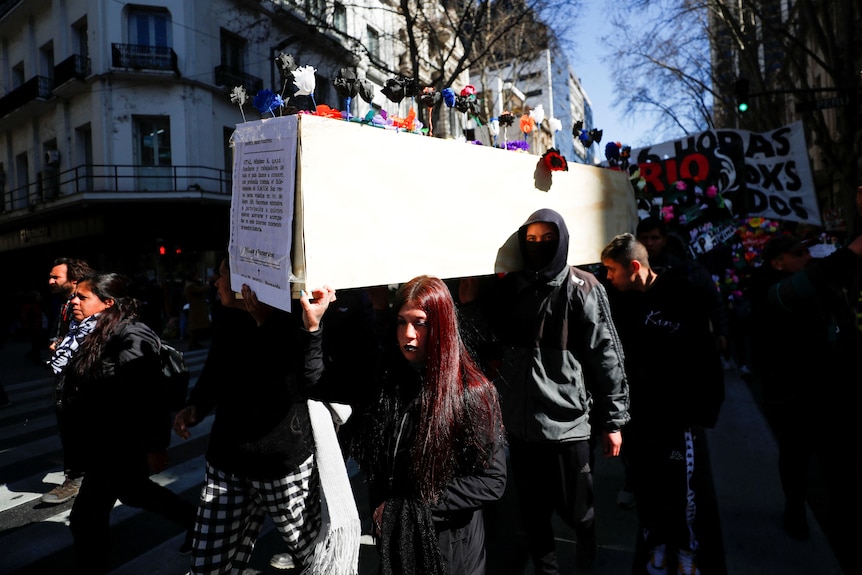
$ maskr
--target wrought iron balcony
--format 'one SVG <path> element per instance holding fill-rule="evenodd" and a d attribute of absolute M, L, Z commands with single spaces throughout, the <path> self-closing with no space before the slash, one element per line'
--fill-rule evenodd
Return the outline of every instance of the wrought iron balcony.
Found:
<path fill-rule="evenodd" d="M 54 83 L 51 78 L 43 76 L 35 76 L 0 99 L 0 114 L 6 116 L 30 102 L 36 100 L 46 100 L 50 98 Z"/>
<path fill-rule="evenodd" d="M 128 68 L 136 70 L 157 70 L 172 71 L 179 75 L 177 56 L 171 47 L 112 43 L 112 66 L 116 68 Z"/>
<path fill-rule="evenodd" d="M 128 165 L 80 165 L 64 171 L 48 169 L 37 174 L 36 181 L 24 186 L 4 191 L 0 197 L 0 221 L 23 216 L 36 209 L 65 206 L 81 203 L 134 201 L 200 201 L 206 198 L 210 201 L 230 202 L 232 171 L 205 166 L 150 166 Z"/>
<path fill-rule="evenodd" d="M 219 86 L 223 86 L 229 89 L 239 86 L 243 86 L 249 94 L 253 95 L 258 93 L 263 87 L 263 81 L 259 78 L 231 68 L 223 65 L 220 65 L 215 68 L 215 78 L 214 83 Z"/>
<path fill-rule="evenodd" d="M 72 55 L 54 67 L 54 73 L 55 87 L 73 79 L 84 80 L 90 73 L 90 59 L 79 55 Z"/>

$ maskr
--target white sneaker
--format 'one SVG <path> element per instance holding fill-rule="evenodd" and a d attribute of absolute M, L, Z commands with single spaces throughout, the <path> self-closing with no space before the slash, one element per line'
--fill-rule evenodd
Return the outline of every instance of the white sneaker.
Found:
<path fill-rule="evenodd" d="M 628 491 L 622 488 L 617 495 L 616 501 L 617 505 L 623 508 L 628 509 L 635 507 L 635 498 L 632 492 Z"/>
<path fill-rule="evenodd" d="M 678 561 L 678 575 L 700 575 L 700 572 L 697 567 L 694 552 L 685 550 L 680 550 L 677 555 Z"/>
<path fill-rule="evenodd" d="M 281 570 L 285 570 L 294 569 L 296 566 L 293 556 L 289 553 L 280 553 L 272 556 L 270 564 L 273 568 Z"/>
<path fill-rule="evenodd" d="M 649 551 L 646 569 L 647 575 L 667 575 L 668 571 L 667 567 L 666 548 L 665 544 L 661 544 Z"/>

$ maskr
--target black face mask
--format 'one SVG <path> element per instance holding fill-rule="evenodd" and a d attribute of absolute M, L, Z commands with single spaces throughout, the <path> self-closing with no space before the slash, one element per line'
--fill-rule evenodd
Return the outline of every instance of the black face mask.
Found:
<path fill-rule="evenodd" d="M 540 271 L 546 268 L 552 261 L 557 251 L 559 242 L 558 241 L 525 242 L 523 255 L 525 268 L 533 271 Z"/>

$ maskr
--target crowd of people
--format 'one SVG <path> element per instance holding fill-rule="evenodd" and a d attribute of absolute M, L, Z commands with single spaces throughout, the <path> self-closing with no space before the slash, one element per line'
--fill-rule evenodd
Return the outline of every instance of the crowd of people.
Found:
<path fill-rule="evenodd" d="M 183 529 L 191 574 L 239 573 L 247 566 L 266 516 L 272 520 L 285 544 L 272 564 L 317 573 L 356 574 L 361 526 L 345 463 L 352 458 L 366 476 L 381 574 L 482 574 L 486 572 L 484 510 L 498 502 L 511 481 L 516 487 L 519 515 L 535 573 L 552 574 L 590 569 L 598 553 L 593 475 L 596 455 L 621 459 L 626 469 L 625 506 L 635 507 L 647 561 L 634 572 L 698 574 L 697 502 L 691 475 L 702 465 L 702 429 L 716 426 L 724 399 L 723 357 L 728 353 L 726 310 L 695 261 L 667 250 L 667 230 L 652 220 L 613 238 L 596 257 L 602 269 L 590 271 L 568 264 L 569 232 L 562 215 L 548 208 L 532 213 L 516 232 L 523 265 L 507 275 L 461 278 L 448 283 L 434 276 L 417 276 L 391 291 L 384 285 L 339 293 L 328 285 L 301 292 L 291 313 L 262 303 L 248 285 L 231 286 L 230 259 L 225 256 L 212 278 L 215 296 L 205 322 L 197 311 L 190 341 L 199 346 L 202 330 L 213 328 L 206 363 L 183 408 L 173 415 L 143 389 L 158 375 L 160 335 L 140 319 L 141 303 L 132 281 L 120 274 L 94 271 L 85 261 L 60 257 L 51 266 L 48 286 L 64 301 L 45 344 L 55 382 L 56 415 L 64 456 L 65 482 L 42 497 L 47 504 L 74 500 L 70 518 L 78 572 L 106 573 L 110 512 L 117 500 L 165 516 Z M 750 349 L 779 445 L 779 472 L 787 503 L 781 522 L 791 538 L 808 538 L 805 506 L 809 460 L 817 455 L 833 496 L 849 493 L 859 478 L 859 445 L 853 423 L 832 406 L 852 394 L 854 360 L 862 349 L 862 338 L 848 294 L 859 293 L 862 264 L 862 235 L 827 257 L 813 261 L 804 240 L 783 234 L 768 243 L 749 288 L 753 312 L 763 330 Z M 150 479 L 166 467 L 170 431 L 187 440 L 206 417 L 213 417 L 196 506 Z M 555 513 L 576 533 L 576 565 L 560 565 L 552 520 Z M 130 434 L 103 433 L 107 413 L 119 414 Z M 830 381 L 833 394 L 811 392 L 815 381 Z M 188 283 L 189 298 L 204 298 L 204 289 Z M 846 506 L 832 505 L 836 521 L 849 516 Z M 862 215 L 862 186 L 856 199 Z"/>

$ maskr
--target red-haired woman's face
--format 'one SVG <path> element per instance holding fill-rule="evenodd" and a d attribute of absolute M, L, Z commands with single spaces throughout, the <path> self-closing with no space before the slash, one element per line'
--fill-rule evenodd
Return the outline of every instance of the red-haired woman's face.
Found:
<path fill-rule="evenodd" d="M 428 330 L 426 313 L 414 304 L 408 302 L 399 311 L 397 317 L 397 337 L 399 348 L 404 357 L 411 363 L 424 364 L 426 357 Z"/>

